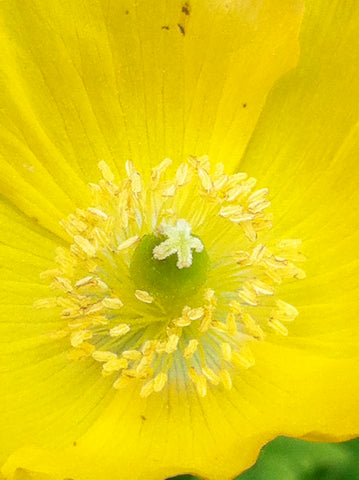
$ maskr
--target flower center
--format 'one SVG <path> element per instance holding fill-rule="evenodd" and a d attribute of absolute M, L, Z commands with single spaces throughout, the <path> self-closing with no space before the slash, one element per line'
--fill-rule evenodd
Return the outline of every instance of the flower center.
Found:
<path fill-rule="evenodd" d="M 173 226 L 165 224 L 160 226 L 158 235 L 150 234 L 142 237 L 131 258 L 130 271 L 131 277 L 138 289 L 147 291 L 161 301 L 163 305 L 171 308 L 181 305 L 186 297 L 190 297 L 198 291 L 201 286 L 206 282 L 209 265 L 209 257 L 200 239 L 191 235 L 191 228 L 185 220 L 181 219 Z"/>
<path fill-rule="evenodd" d="M 260 232 L 271 229 L 271 221 L 264 211 L 269 205 L 267 188 L 254 191 L 256 180 L 242 173 L 227 176 L 221 163 L 213 171 L 207 157 L 191 158 L 173 173 L 169 173 L 171 162 L 167 159 L 152 170 L 151 178 L 144 180 L 131 162 L 126 163 L 127 177 L 118 183 L 106 163 L 99 162 L 102 178 L 98 184 L 90 184 L 94 202 L 85 210 L 79 209 L 62 224 L 73 241 L 68 249 L 58 248 L 56 258 L 57 268 L 42 273 L 42 277 L 50 280 L 54 295 L 35 302 L 35 308 L 52 308 L 61 316 L 62 328 L 49 334 L 55 339 L 69 337 L 69 360 L 74 361 L 88 355 L 101 366 L 102 376 L 113 376 L 113 386 L 119 390 L 135 383 L 143 397 L 162 390 L 173 381 L 177 387 L 194 388 L 200 396 L 205 396 L 209 388 L 231 388 L 233 378 L 255 361 L 250 348 L 251 343 L 260 341 L 272 332 L 287 336 L 286 323 L 295 319 L 298 313 L 295 307 L 278 298 L 276 286 L 288 279 L 302 279 L 306 274 L 295 264 L 305 260 L 299 249 L 300 240 L 283 240 L 273 245 L 258 242 Z"/>

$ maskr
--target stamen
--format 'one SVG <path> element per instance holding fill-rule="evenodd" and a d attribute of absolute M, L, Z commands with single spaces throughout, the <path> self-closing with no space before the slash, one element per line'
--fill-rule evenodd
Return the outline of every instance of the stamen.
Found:
<path fill-rule="evenodd" d="M 140 241 L 140 237 L 138 235 L 134 235 L 136 236 L 131 237 L 124 241 L 119 245 L 118 244 L 117 251 L 120 252 L 126 250 L 130 248 Z"/>
<path fill-rule="evenodd" d="M 140 290 L 136 290 L 135 293 L 136 298 L 142 302 L 150 304 L 151 303 L 155 300 L 154 299 L 147 291 Z"/>
<path fill-rule="evenodd" d="M 130 327 L 128 324 L 120 324 L 114 327 L 109 330 L 109 335 L 112 337 L 117 337 L 122 336 L 129 332 L 131 328 Z"/>

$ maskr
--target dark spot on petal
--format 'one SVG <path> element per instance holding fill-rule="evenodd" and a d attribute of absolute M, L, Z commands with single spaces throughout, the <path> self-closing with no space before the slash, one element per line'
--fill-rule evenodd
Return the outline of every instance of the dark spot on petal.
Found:
<path fill-rule="evenodd" d="M 127 16 L 129 14 L 129 10 L 126 10 L 125 13 Z"/>
<path fill-rule="evenodd" d="M 245 102 L 243 105 L 243 108 L 246 108 L 247 106 L 247 104 Z"/>
<path fill-rule="evenodd" d="M 164 25 L 160 28 L 164 30 L 168 30 L 171 28 L 167 25 Z"/>
<path fill-rule="evenodd" d="M 143 415 L 141 415 L 141 418 L 144 422 L 146 419 L 147 418 Z"/>
<path fill-rule="evenodd" d="M 179 24 L 177 24 L 178 27 L 180 31 L 183 36 L 185 35 L 185 29 L 183 25 Z"/>
<path fill-rule="evenodd" d="M 182 11 L 185 15 L 189 16 L 191 12 L 190 5 L 187 1 L 182 7 Z"/>
<path fill-rule="evenodd" d="M 77 442 L 75 440 L 73 443 L 74 448 L 76 445 L 77 447 Z"/>

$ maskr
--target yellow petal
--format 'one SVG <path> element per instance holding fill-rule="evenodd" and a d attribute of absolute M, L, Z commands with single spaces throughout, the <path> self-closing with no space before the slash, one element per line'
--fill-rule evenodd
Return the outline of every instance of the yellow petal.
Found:
<path fill-rule="evenodd" d="M 40 283 L 40 273 L 47 269 L 53 268 L 54 262 L 54 252 L 60 241 L 57 237 L 38 225 L 33 219 L 27 217 L 7 202 L 0 201 L 0 223 L 1 231 L 0 260 L 2 268 L 0 270 L 0 278 L 7 281 L 12 280 L 22 280 L 27 279 L 33 283 Z"/>
<path fill-rule="evenodd" d="M 359 72 L 359 40 L 356 32 L 359 22 L 359 10 L 338 0 L 333 2 L 308 2 L 301 35 L 301 55 L 298 68 L 280 81 L 270 96 L 241 164 L 241 169 L 254 175 L 264 185 L 269 187 L 275 212 L 275 225 L 281 233 L 285 231 L 290 235 L 301 233 L 301 239 L 316 239 L 324 232 L 327 237 L 330 227 L 333 241 L 346 236 L 349 231 L 354 231 L 350 222 L 354 219 L 353 208 L 345 208 L 350 205 L 355 206 L 354 187 L 358 180 L 359 173 L 356 160 L 358 112 L 356 106 L 359 99 L 359 87 L 355 80 Z M 340 206 L 344 198 L 348 202 L 347 206 Z"/>
<path fill-rule="evenodd" d="M 359 267 L 357 250 L 359 242 L 358 190 L 359 174 L 358 162 L 359 148 L 359 134 L 357 104 L 359 100 L 359 85 L 353 80 L 359 73 L 359 43 L 356 31 L 359 25 L 359 10 L 338 2 L 308 2 L 301 38 L 302 51 L 298 69 L 279 82 L 268 101 L 241 166 L 255 176 L 270 189 L 274 214 L 274 228 L 267 237 L 267 242 L 274 242 L 281 237 L 303 239 L 302 251 L 306 256 L 305 268 L 307 280 L 283 287 L 283 296 L 300 311 L 299 317 L 290 328 L 290 335 L 296 337 L 296 344 L 305 349 L 325 351 L 332 357 L 347 357 L 358 344 L 358 281 Z M 326 13 L 323 19 L 323 8 Z"/>
<path fill-rule="evenodd" d="M 98 179 L 97 163 L 104 159 L 115 172 L 117 166 L 122 170 L 125 161 L 130 158 L 145 169 L 167 157 L 180 162 L 190 154 L 208 154 L 231 165 L 236 165 L 255 124 L 268 92 L 276 80 L 297 62 L 297 34 L 301 20 L 302 2 L 297 0 L 269 0 L 243 3 L 199 1 L 192 5 L 181 0 L 163 2 L 149 1 L 104 2 L 100 0 L 89 2 L 25 2 L 16 0 L 3 7 L 1 45 L 2 57 L 1 112 L 2 136 L 1 143 L 2 171 L 0 191 L 26 213 L 59 234 L 58 221 L 88 199 L 84 183 Z"/>
<path fill-rule="evenodd" d="M 233 401 L 239 400 L 237 406 L 230 399 L 213 397 L 199 398 L 193 386 L 189 397 L 185 392 L 180 393 L 175 389 L 169 392 L 169 397 L 152 396 L 145 400 L 140 398 L 137 392 L 129 392 L 126 388 L 114 401 L 83 438 L 78 439 L 75 447 L 59 453 L 37 449 L 23 449 L 14 454 L 3 468 L 4 474 L 9 474 L 19 466 L 37 471 L 83 479 L 146 479 L 153 480 L 191 471 L 197 475 L 216 480 L 231 480 L 234 474 L 247 467 L 254 461 L 261 443 L 269 438 L 262 435 L 254 439 L 252 428 L 259 428 L 261 416 L 255 419 L 256 408 L 249 406 L 249 410 L 254 417 L 254 424 L 243 413 L 243 409 L 248 409 L 247 403 L 240 400 L 241 393 L 234 392 Z M 146 463 L 140 460 L 146 457 Z"/>
<path fill-rule="evenodd" d="M 2 230 L 2 242 L 0 246 L 1 267 L 0 272 L 1 287 L 0 302 L 0 379 L 2 395 L 0 399 L 1 421 L 1 445 L 0 462 L 21 445 L 33 442 L 41 444 L 59 444 L 72 441 L 75 432 L 84 429 L 86 423 L 91 421 L 102 404 L 111 385 L 105 380 L 96 383 L 101 377 L 90 361 L 88 369 L 85 360 L 76 364 L 67 359 L 68 341 L 55 339 L 48 333 L 57 331 L 63 327 L 63 322 L 53 309 L 34 309 L 34 300 L 54 295 L 40 279 L 39 275 L 41 271 L 53 267 L 54 250 L 59 244 L 55 237 L 4 202 L 0 209 L 0 219 Z M 81 386 L 73 388 L 77 381 Z M 75 372 L 79 369 L 79 376 Z"/>
<path fill-rule="evenodd" d="M 351 129 L 354 114 L 344 115 L 344 110 L 331 111 L 333 97 L 323 97 L 309 73 L 315 76 L 318 59 L 315 55 L 324 45 L 323 36 L 328 38 L 328 52 L 321 64 L 328 62 L 319 79 L 323 86 L 326 70 L 333 73 L 328 89 L 331 94 L 351 85 L 348 79 L 343 84 L 329 61 L 332 48 L 337 48 L 335 59 L 339 63 L 356 38 L 354 24 L 338 30 L 343 23 L 343 15 L 338 20 L 330 8 L 329 23 L 322 22 L 323 3 L 318 8 L 309 2 L 306 32 L 303 36 L 303 51 L 313 62 L 278 87 L 258 128 L 263 136 L 263 149 L 257 132 L 245 160 L 249 173 L 256 173 L 274 193 L 274 209 L 279 220 L 277 233 L 299 234 L 304 240 L 304 249 L 309 258 L 308 289 L 301 292 L 287 288 L 300 312 L 296 336 L 290 333 L 287 347 L 280 342 L 258 343 L 254 350 L 256 365 L 236 378 L 232 390 L 212 393 L 200 399 L 192 387 L 187 392 L 180 389 L 181 371 L 178 386 L 143 400 L 135 391 L 126 390 L 108 395 L 106 380 L 93 374 L 91 367 L 67 365 L 59 345 L 39 343 L 36 330 L 33 341 L 30 333 L 14 345 L 7 345 L 3 354 L 7 392 L 0 410 L 5 419 L 3 430 L 5 452 L 22 444 L 48 445 L 48 449 L 26 447 L 14 453 L 2 469 L 6 476 L 21 468 L 65 478 L 87 479 L 156 479 L 187 472 L 215 480 L 229 480 L 253 463 L 261 445 L 277 434 L 296 435 L 311 439 L 346 439 L 358 433 L 358 378 L 355 374 L 358 364 L 354 349 L 343 343 L 335 350 L 334 335 L 341 331 L 343 341 L 353 323 L 354 302 L 349 302 L 357 266 L 352 259 L 357 226 L 354 214 L 348 214 L 349 200 L 357 201 L 353 188 L 355 177 L 345 174 L 347 165 L 353 173 L 356 144 L 356 130 Z M 150 137 L 146 137 L 142 105 L 132 118 L 127 110 L 118 124 L 125 119 L 138 120 L 126 128 L 135 132 L 131 144 L 135 158 L 150 150 L 150 160 L 164 147 L 152 141 L 165 136 L 161 121 L 149 127 Z M 318 335 L 324 335 L 321 304 L 334 308 L 334 301 L 346 308 L 344 329 L 338 324 L 339 308 L 329 317 L 331 330 L 320 346 L 334 345 L 326 355 L 308 347 L 295 348 L 302 337 L 310 337 L 310 319 Z M 145 105 L 149 112 L 155 111 L 155 102 L 139 96 L 140 85 L 150 85 L 150 66 L 146 64 L 139 77 L 129 75 L 130 65 L 114 56 L 125 77 L 133 79 L 135 103 Z M 294 119 L 287 121 L 303 103 L 294 101 L 296 89 L 313 107 L 300 119 L 297 137 Z M 109 38 L 113 41 L 117 18 L 110 9 Z M 211 132 L 210 110 L 204 109 L 204 131 Z M 74 65 L 80 68 L 83 60 L 77 51 L 70 50 Z M 46 16 L 51 37 L 56 8 Z M 85 160 L 73 158 L 73 171 L 79 172 Z M 313 209 L 313 198 L 322 200 L 324 191 L 324 207 Z M 288 94 L 288 104 L 278 108 L 278 98 Z M 270 142 L 263 132 L 264 126 L 274 128 Z M 338 175 L 342 186 L 337 197 L 333 195 Z M 17 369 L 11 371 L 10 356 L 15 352 Z M 212 151 L 222 151 L 214 134 Z M 167 129 L 167 145 L 176 137 Z M 89 171 L 97 154 L 89 153 Z M 135 40 L 147 30 L 139 28 L 134 34 Z M 301 157 L 300 153 L 308 137 L 310 142 Z M 192 142 L 201 146 L 201 133 Z M 344 226 L 337 228 L 339 218 L 345 218 Z M 281 127 L 275 127 L 283 109 Z M 347 8 L 338 1 L 332 8 Z M 275 170 L 270 169 L 274 159 L 278 162 Z M 329 247 L 322 247 L 322 242 L 330 240 Z M 145 43 L 143 54 L 152 47 Z M 315 134 L 306 128 L 311 122 Z M 318 25 L 323 28 L 322 36 L 318 34 Z M 50 139 L 55 132 L 48 126 Z M 131 46 L 138 49 L 140 45 L 134 41 Z M 340 286 L 340 296 L 333 295 Z M 318 113 L 319 123 L 312 122 Z M 190 27 L 184 39 L 190 38 Z M 333 27 L 334 33 L 327 31 L 328 26 Z M 105 148 L 100 140 L 98 150 Z M 61 19 L 68 26 L 68 17 Z M 129 7 L 127 17 L 134 13 Z M 198 130 L 200 122 L 193 121 Z M 214 21 L 211 32 L 217 29 Z M 294 160 L 287 166 L 288 157 Z M 347 20 L 353 21 L 348 11 Z M 206 81 L 204 74 L 199 84 Z M 31 366 L 23 365 L 30 359 Z M 282 127 L 286 135 L 280 136 Z M 78 41 L 84 45 L 81 35 Z"/>
<path fill-rule="evenodd" d="M 359 399 L 359 378 L 357 374 L 359 363 L 359 358 L 357 351 L 352 353 L 351 358 L 330 358 L 322 351 L 309 353 L 300 348 L 295 348 L 290 341 L 285 345 L 280 346 L 262 342 L 253 348 L 256 358 L 256 366 L 252 373 L 258 373 L 256 385 L 263 398 L 270 401 L 274 415 L 280 415 L 276 429 L 278 434 L 296 437 L 301 437 L 315 441 L 343 441 L 358 435 L 359 416 L 357 407 Z M 262 406 L 257 402 L 258 408 Z"/>
<path fill-rule="evenodd" d="M 357 376 L 352 377 L 358 366 L 358 359 L 335 361 L 312 355 L 303 355 L 302 351 L 261 342 L 255 350 L 257 365 L 237 378 L 233 389 L 228 395 L 218 390 L 204 398 L 200 398 L 191 390 L 186 394 L 173 390 L 164 398 L 151 396 L 146 400 L 140 399 L 137 392 L 124 391 L 115 398 L 109 407 L 72 449 L 59 453 L 37 449 L 25 449 L 14 454 L 5 465 L 3 473 L 9 473 L 20 466 L 61 476 L 69 475 L 81 479 L 128 479 L 156 479 L 187 472 L 215 480 L 229 480 L 254 462 L 260 445 L 277 435 L 282 434 L 316 440 L 344 440 L 355 435 L 358 416 L 357 408 L 359 385 Z M 146 457 L 145 464 L 140 461 Z"/>

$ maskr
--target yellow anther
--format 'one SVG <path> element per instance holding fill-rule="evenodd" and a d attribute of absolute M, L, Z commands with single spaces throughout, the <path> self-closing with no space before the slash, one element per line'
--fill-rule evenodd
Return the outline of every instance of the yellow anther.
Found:
<path fill-rule="evenodd" d="M 185 327 L 191 324 L 191 320 L 188 316 L 184 315 L 173 321 L 174 325 L 175 325 L 179 327 Z"/>
<path fill-rule="evenodd" d="M 242 289 L 238 292 L 238 296 L 240 300 L 244 303 L 248 305 L 255 306 L 257 305 L 257 297 L 256 293 L 251 285 L 252 284 L 247 283 L 243 285 Z"/>
<path fill-rule="evenodd" d="M 122 357 L 128 360 L 135 361 L 136 361 L 142 358 L 142 353 L 136 350 L 127 350 L 122 352 Z"/>
<path fill-rule="evenodd" d="M 79 288 L 80 287 L 88 285 L 91 283 L 94 277 L 92 276 L 87 276 L 79 280 L 75 283 L 75 287 Z"/>
<path fill-rule="evenodd" d="M 98 166 L 102 174 L 103 178 L 109 182 L 113 182 L 114 180 L 114 176 L 110 168 L 106 162 L 104 161 L 100 161 L 98 164 Z"/>
<path fill-rule="evenodd" d="M 216 303 L 215 291 L 212 289 L 206 289 L 205 294 L 204 292 L 204 297 L 205 301 L 209 303 L 214 306 Z"/>
<path fill-rule="evenodd" d="M 168 375 L 162 372 L 161 371 L 154 379 L 154 381 L 153 388 L 155 392 L 158 392 L 162 390 L 167 382 L 168 377 L 166 376 Z"/>
<path fill-rule="evenodd" d="M 144 398 L 148 397 L 152 393 L 154 392 L 154 383 L 155 383 L 153 379 L 152 379 L 147 382 L 147 383 L 143 385 L 140 392 L 140 396 Z"/>
<path fill-rule="evenodd" d="M 103 364 L 103 373 L 106 374 L 110 374 L 116 371 L 127 368 L 128 364 L 127 360 L 123 358 L 113 358 Z"/>
<path fill-rule="evenodd" d="M 118 309 L 122 307 L 123 307 L 123 302 L 118 298 L 109 297 L 105 297 L 101 302 L 104 307 L 111 309 Z"/>
<path fill-rule="evenodd" d="M 91 315 L 95 313 L 101 312 L 103 309 L 103 304 L 100 302 L 96 303 L 95 303 L 88 306 L 84 310 L 84 314 L 87 315 Z"/>
<path fill-rule="evenodd" d="M 197 339 L 191 339 L 188 344 L 186 348 L 184 350 L 183 357 L 186 359 L 190 359 L 193 355 L 197 349 L 199 342 Z"/>
<path fill-rule="evenodd" d="M 178 344 L 179 340 L 180 337 L 178 335 L 174 334 L 173 334 L 169 336 L 166 346 L 165 351 L 169 354 L 174 353 L 177 349 Z"/>
<path fill-rule="evenodd" d="M 258 340 L 263 340 L 264 338 L 264 333 L 262 329 L 258 324 L 253 318 L 252 316 L 246 313 L 241 317 L 241 321 L 244 327 L 245 332 L 253 337 Z"/>
<path fill-rule="evenodd" d="M 138 234 L 127 239 L 118 245 L 117 250 L 117 252 L 121 252 L 127 250 L 135 245 L 140 241 L 140 236 L 139 238 Z"/>
<path fill-rule="evenodd" d="M 96 217 L 101 219 L 106 220 L 108 219 L 108 215 L 100 209 L 98 208 L 89 207 L 87 210 L 89 213 Z"/>
<path fill-rule="evenodd" d="M 287 336 L 288 334 L 288 330 L 280 321 L 275 318 L 270 318 L 268 321 L 268 325 L 274 330 L 278 333 L 284 336 Z"/>
<path fill-rule="evenodd" d="M 166 158 L 157 166 L 153 168 L 152 169 L 151 174 L 152 188 L 155 189 L 157 188 L 161 177 L 163 174 L 172 163 L 171 159 Z"/>
<path fill-rule="evenodd" d="M 175 195 L 177 187 L 175 184 L 170 184 L 172 185 L 169 185 L 163 190 L 162 195 L 164 197 L 173 197 Z"/>
<path fill-rule="evenodd" d="M 240 352 L 236 352 L 232 353 L 232 362 L 238 367 L 247 369 L 254 365 L 255 361 L 253 354 L 249 347 L 246 346 L 248 345 L 244 345 L 241 350 Z"/>
<path fill-rule="evenodd" d="M 230 219 L 230 221 L 237 224 L 241 223 L 248 222 L 254 219 L 254 214 L 244 213 L 240 215 L 232 216 Z"/>
<path fill-rule="evenodd" d="M 91 355 L 95 347 L 91 344 L 86 342 L 83 342 L 80 347 L 75 347 L 68 352 L 67 356 L 69 360 L 78 360 L 82 358 L 87 357 Z"/>
<path fill-rule="evenodd" d="M 120 376 L 113 384 L 113 386 L 114 388 L 119 390 L 120 389 L 128 387 L 132 383 L 132 379 L 130 377 L 124 376 Z"/>
<path fill-rule="evenodd" d="M 84 341 L 89 339 L 92 338 L 92 332 L 87 330 L 79 330 L 81 331 L 73 332 L 71 335 L 71 344 L 73 347 L 77 347 L 81 345 Z"/>
<path fill-rule="evenodd" d="M 212 323 L 213 319 L 213 313 L 214 313 L 212 308 L 207 307 L 205 310 L 205 312 L 198 329 L 201 332 L 207 332 L 210 327 Z"/>
<path fill-rule="evenodd" d="M 210 382 L 214 385 L 218 385 L 220 382 L 220 378 L 210 367 L 206 366 L 202 368 L 202 372 Z"/>
<path fill-rule="evenodd" d="M 234 313 L 230 312 L 227 316 L 226 324 L 228 329 L 228 331 L 231 335 L 235 336 L 237 333 L 237 326 L 236 317 Z"/>
<path fill-rule="evenodd" d="M 299 313 L 297 309 L 292 305 L 279 299 L 275 301 L 280 312 L 277 313 L 283 314 L 282 315 L 281 319 L 287 321 L 291 321 L 295 319 L 298 315 Z"/>
<path fill-rule="evenodd" d="M 107 362 L 113 359 L 116 359 L 117 357 L 118 356 L 114 353 L 110 351 L 104 351 L 96 350 L 92 353 L 92 357 L 97 361 L 102 362 Z"/>
<path fill-rule="evenodd" d="M 213 187 L 212 181 L 210 176 L 206 170 L 202 168 L 198 168 L 198 173 L 200 181 L 202 186 L 205 191 L 209 192 Z"/>
<path fill-rule="evenodd" d="M 224 389 L 230 390 L 232 387 L 232 380 L 229 372 L 225 369 L 222 369 L 220 373 L 220 379 L 223 384 L 223 386 L 226 388 Z"/>
<path fill-rule="evenodd" d="M 64 338 L 69 335 L 69 330 L 67 329 L 60 329 L 62 330 L 53 331 L 55 332 L 50 332 L 47 334 L 49 338 L 53 339 L 55 340 Z"/>
<path fill-rule="evenodd" d="M 129 160 L 125 162 L 125 166 L 126 172 L 129 178 L 137 172 L 135 167 L 132 161 Z"/>
<path fill-rule="evenodd" d="M 96 248 L 88 239 L 83 237 L 84 236 L 76 235 L 74 237 L 74 241 L 80 248 L 80 249 L 90 257 L 94 257 L 96 254 Z"/>
<path fill-rule="evenodd" d="M 234 218 L 241 217 L 243 214 L 243 206 L 239 205 L 231 205 L 223 207 L 219 210 L 219 215 L 225 218 Z"/>
<path fill-rule="evenodd" d="M 264 295 L 273 295 L 274 291 L 274 287 L 271 286 L 266 283 L 261 281 L 257 279 L 251 281 L 251 286 L 257 294 Z"/>
<path fill-rule="evenodd" d="M 131 161 L 127 161 L 125 165 L 126 171 L 131 182 L 131 188 L 133 193 L 135 194 L 139 194 L 142 190 L 142 186 L 141 175 L 136 170 L 133 163 Z"/>
<path fill-rule="evenodd" d="M 232 358 L 232 349 L 230 344 L 228 343 L 221 343 L 221 348 L 223 359 L 229 362 L 230 362 Z"/>
<path fill-rule="evenodd" d="M 198 393 L 200 397 L 205 397 L 207 393 L 207 381 L 205 376 L 203 375 L 199 375 L 194 368 L 190 368 L 189 371 L 189 375 L 191 379 L 194 383 L 196 387 Z"/>
<path fill-rule="evenodd" d="M 129 332 L 131 328 L 130 325 L 126 324 L 122 323 L 124 324 L 120 324 L 114 327 L 109 330 L 109 335 L 112 337 L 120 337 L 124 335 Z"/>
<path fill-rule="evenodd" d="M 187 313 L 188 318 L 192 321 L 198 320 L 198 319 L 202 318 L 205 312 L 204 308 L 202 307 L 197 307 L 199 308 L 194 308 L 189 310 Z"/>
<path fill-rule="evenodd" d="M 93 234 L 96 251 L 99 247 L 103 247 L 107 245 L 109 241 L 109 238 L 106 232 L 103 230 L 97 227 L 96 226 L 93 230 Z"/>
<path fill-rule="evenodd" d="M 93 281 L 94 286 L 104 291 L 108 290 L 109 287 L 108 286 L 105 282 L 98 278 L 94 278 Z"/>
<path fill-rule="evenodd" d="M 56 288 L 64 291 L 65 292 L 71 292 L 72 290 L 72 285 L 70 280 L 66 278 L 60 277 L 58 277 L 58 276 L 54 278 L 51 286 L 53 287 L 51 288 Z"/>
<path fill-rule="evenodd" d="M 177 170 L 176 175 L 176 181 L 178 186 L 181 186 L 185 184 L 188 178 L 188 164 L 186 163 L 182 163 Z"/>
<path fill-rule="evenodd" d="M 261 262 L 266 252 L 266 246 L 261 244 L 258 244 L 253 250 L 251 256 L 250 254 L 249 262 L 252 264 Z"/>
<path fill-rule="evenodd" d="M 255 228 L 254 227 L 253 222 L 246 220 L 247 221 L 243 221 L 241 224 L 243 231 L 246 236 L 251 242 L 255 242 L 257 239 L 257 232 Z"/>
<path fill-rule="evenodd" d="M 136 290 L 135 293 L 135 297 L 140 301 L 144 303 L 151 304 L 154 300 L 154 298 L 146 291 L 140 290 Z"/>
<path fill-rule="evenodd" d="M 229 303 L 229 307 L 231 312 L 237 315 L 241 315 L 243 311 L 241 304 L 237 301 L 234 300 Z"/>

